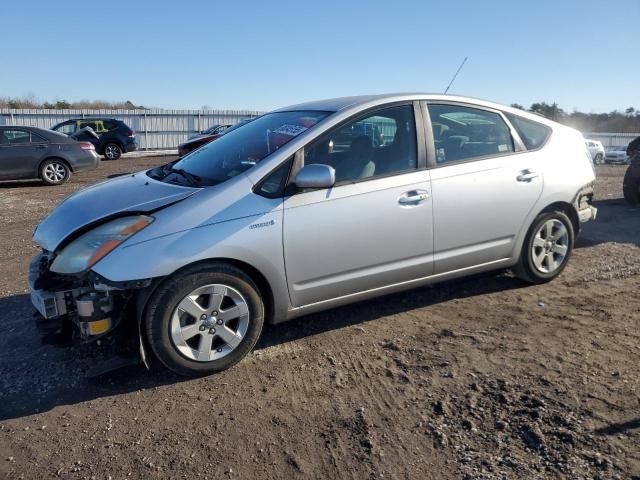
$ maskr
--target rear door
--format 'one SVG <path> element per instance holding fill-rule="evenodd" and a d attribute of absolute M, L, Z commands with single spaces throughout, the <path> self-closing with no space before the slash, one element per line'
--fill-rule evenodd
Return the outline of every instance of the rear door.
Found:
<path fill-rule="evenodd" d="M 292 305 L 302 306 L 428 276 L 433 272 L 432 253 L 433 242 L 429 174 L 426 168 L 424 133 L 418 104 L 409 103 L 380 109 L 357 117 L 321 136 L 304 149 L 304 164 L 323 163 L 335 167 L 337 180 L 334 188 L 298 192 L 284 200 L 283 231 L 286 274 Z M 382 140 L 373 137 L 376 131 L 382 132 Z M 377 125 L 377 129 L 363 127 L 369 124 Z M 415 118 L 419 119 L 420 128 L 416 130 Z"/>
<path fill-rule="evenodd" d="M 518 135 L 500 112 L 462 104 L 446 103 L 428 104 L 435 154 L 435 163 L 431 171 L 434 231 L 434 273 L 439 274 L 491 263 L 506 259 L 512 255 L 517 235 L 525 227 L 524 222 L 543 191 L 543 173 L 536 160 L 536 154 L 527 152 Z"/>

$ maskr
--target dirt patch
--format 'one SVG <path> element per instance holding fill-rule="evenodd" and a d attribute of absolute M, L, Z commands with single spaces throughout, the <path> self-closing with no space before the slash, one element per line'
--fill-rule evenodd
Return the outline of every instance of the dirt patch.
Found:
<path fill-rule="evenodd" d="M 33 226 L 69 193 L 108 176 L 166 162 L 162 157 L 105 162 L 99 171 L 79 173 L 64 187 L 46 188 L 33 181 L 0 184 L 1 259 L 0 290 L 0 475 L 9 478 L 310 478 L 640 478 L 639 318 L 640 304 L 640 210 L 627 207 L 621 199 L 623 167 L 599 166 L 596 192 L 599 220 L 585 226 L 570 264 L 561 277 L 546 285 L 529 287 L 507 274 L 489 275 L 415 290 L 310 316 L 268 329 L 255 352 L 233 369 L 210 378 L 182 380 L 154 365 L 151 372 L 133 367 L 90 381 L 84 373 L 105 352 L 91 348 L 66 350 L 40 344 L 26 290 L 26 267 L 35 250 L 30 238 Z"/>

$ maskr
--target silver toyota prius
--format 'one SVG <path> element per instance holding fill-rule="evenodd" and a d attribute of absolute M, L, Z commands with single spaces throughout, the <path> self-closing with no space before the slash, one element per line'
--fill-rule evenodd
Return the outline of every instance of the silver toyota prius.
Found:
<path fill-rule="evenodd" d="M 31 262 L 29 275 L 32 303 L 40 314 L 40 325 L 62 325 L 79 343 L 106 337 L 132 342 L 144 358 L 152 352 L 168 368 L 182 375 L 202 375 L 229 368 L 253 349 L 266 323 L 278 323 L 309 313 L 402 290 L 486 271 L 510 269 L 520 278 L 531 283 L 547 282 L 560 274 L 568 262 L 581 223 L 595 218 L 596 209 L 591 205 L 595 173 L 581 133 L 533 114 L 480 100 L 446 95 L 395 94 L 341 98 L 300 104 L 272 111 L 171 163 L 97 184 L 66 198 L 34 231 L 34 241 L 43 249 Z"/>

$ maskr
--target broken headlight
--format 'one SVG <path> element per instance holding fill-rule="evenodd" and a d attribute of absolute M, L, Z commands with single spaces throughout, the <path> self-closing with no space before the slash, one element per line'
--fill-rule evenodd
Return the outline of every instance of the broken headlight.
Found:
<path fill-rule="evenodd" d="M 118 218 L 101 225 L 77 238 L 64 248 L 60 254 L 56 256 L 50 268 L 51 271 L 62 274 L 78 273 L 87 270 L 126 240 L 153 222 L 153 217 L 141 215 Z"/>

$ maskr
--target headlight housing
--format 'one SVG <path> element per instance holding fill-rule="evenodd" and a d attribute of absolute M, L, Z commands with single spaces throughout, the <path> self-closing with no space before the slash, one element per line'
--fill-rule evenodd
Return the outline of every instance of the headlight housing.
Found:
<path fill-rule="evenodd" d="M 118 218 L 101 225 L 77 238 L 64 248 L 60 254 L 56 256 L 50 268 L 51 271 L 62 274 L 69 274 L 82 272 L 88 269 L 129 238 L 153 222 L 153 217 L 142 215 L 137 215 Z"/>

